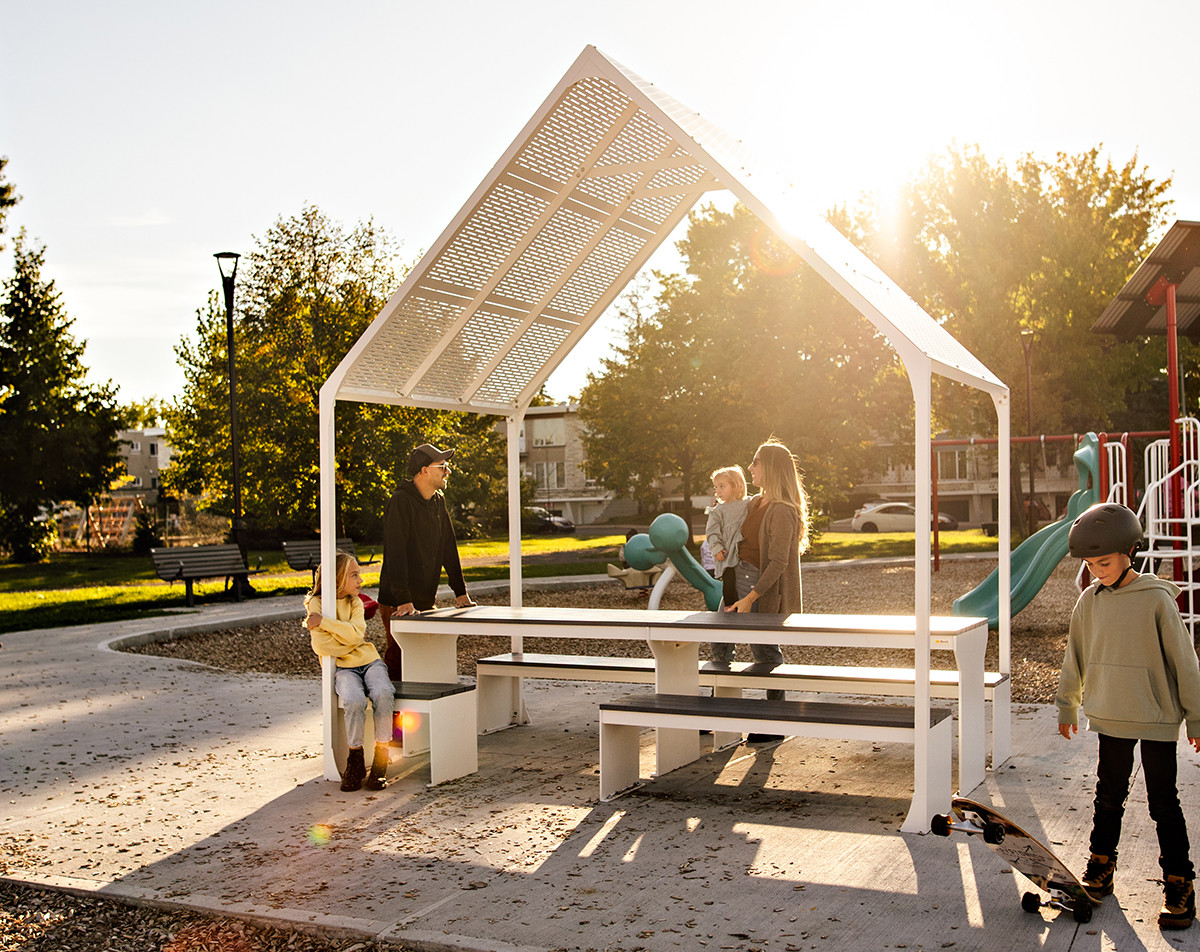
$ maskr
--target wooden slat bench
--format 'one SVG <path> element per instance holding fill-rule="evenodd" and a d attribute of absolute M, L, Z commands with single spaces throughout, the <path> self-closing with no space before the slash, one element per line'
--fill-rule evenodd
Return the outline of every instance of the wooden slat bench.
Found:
<path fill-rule="evenodd" d="M 321 542 L 319 538 L 311 540 L 288 540 L 281 543 L 288 566 L 296 571 L 307 570 L 311 572 L 315 585 L 315 572 L 319 568 L 321 557 L 320 548 Z M 370 559 L 362 560 L 358 558 L 355 544 L 350 538 L 341 538 L 336 540 L 335 546 L 337 550 L 346 552 L 354 556 L 360 565 L 376 564 L 375 552 L 372 550 Z"/>
<path fill-rule="evenodd" d="M 242 596 L 241 586 L 236 579 L 258 573 L 258 567 L 252 570 L 248 568 L 237 545 L 223 544 L 186 547 L 151 548 L 150 553 L 157 576 L 166 581 L 180 580 L 185 583 L 186 605 L 191 608 L 194 604 L 193 582 L 198 579 L 224 577 L 226 590 L 232 584 L 235 600 L 240 601 Z"/>
<path fill-rule="evenodd" d="M 527 653 L 519 654 L 507 653 L 477 660 L 476 666 L 480 732 L 500 731 L 512 725 L 512 694 L 507 680 L 515 677 L 637 684 L 655 683 L 655 663 L 653 658 L 623 658 Z M 700 665 L 700 684 L 723 696 L 740 696 L 741 690 L 775 688 L 797 691 L 912 698 L 915 692 L 915 670 L 872 667 L 783 664 L 768 671 L 751 663 L 735 662 L 726 667 L 705 661 Z M 1006 736 L 1008 727 L 996 713 L 1008 711 L 1012 684 L 1008 675 L 988 671 L 985 675 L 985 698 L 992 702 L 993 752 L 996 748 L 997 731 Z M 934 669 L 930 671 L 930 693 L 933 698 L 955 700 L 958 696 L 959 671 Z M 718 747 L 731 740 L 718 737 Z"/>
<path fill-rule="evenodd" d="M 408 757 L 428 751 L 430 756 L 430 787 L 475 772 L 478 768 L 475 686 L 470 684 L 405 681 L 393 681 L 395 696 L 393 711 L 420 715 L 405 727 L 402 755 Z M 338 780 L 347 755 L 343 708 L 334 688 L 335 663 L 326 657 L 322 662 L 323 686 L 323 715 L 325 740 L 325 777 L 331 780 Z M 364 750 L 370 752 L 375 742 L 369 700 L 368 714 L 364 730 Z"/>
<path fill-rule="evenodd" d="M 797 701 L 663 694 L 640 694 L 600 703 L 600 798 L 609 799 L 640 783 L 640 729 L 647 728 L 724 731 L 853 740 L 916 743 L 914 709 L 906 706 Z M 923 782 L 932 802 L 949 802 L 951 794 L 951 722 L 949 709 L 932 709 L 930 713 L 929 748 Z"/>

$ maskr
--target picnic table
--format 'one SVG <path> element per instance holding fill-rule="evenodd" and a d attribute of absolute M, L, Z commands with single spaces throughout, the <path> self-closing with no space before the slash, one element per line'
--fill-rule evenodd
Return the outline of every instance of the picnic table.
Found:
<path fill-rule="evenodd" d="M 461 635 L 513 637 L 515 653 L 524 637 L 541 637 L 647 641 L 655 660 L 656 693 L 696 697 L 701 684 L 700 643 L 721 642 L 917 649 L 916 616 L 824 614 L 775 615 L 705 612 L 475 606 L 435 610 L 392 620 L 391 633 L 404 652 L 405 676 L 420 680 L 443 681 L 457 678 L 457 638 Z M 983 779 L 985 756 L 984 687 L 987 620 L 934 615 L 930 620 L 929 648 L 953 650 L 960 676 L 958 688 L 961 780 L 960 785 L 965 793 Z M 929 790 L 930 762 L 942 753 L 931 749 L 931 737 L 936 724 L 914 726 L 914 798 L 902 830 L 927 831 L 929 817 L 949 803 L 951 790 Z M 656 742 L 657 773 L 661 774 L 698 759 L 700 751 L 697 729 L 658 728 Z M 521 709 L 519 679 L 514 679 L 514 709 Z M 923 686 L 928 697 L 928 673 Z"/>

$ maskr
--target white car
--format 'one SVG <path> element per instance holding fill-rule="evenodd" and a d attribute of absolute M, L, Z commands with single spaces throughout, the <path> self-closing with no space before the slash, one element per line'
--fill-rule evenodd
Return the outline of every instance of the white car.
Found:
<path fill-rule="evenodd" d="M 866 532 L 915 532 L 916 512 L 912 505 L 900 501 L 869 504 L 857 510 L 851 521 L 851 530 Z M 953 517 L 945 513 L 938 513 L 938 520 L 941 531 L 958 529 L 958 521 Z"/>

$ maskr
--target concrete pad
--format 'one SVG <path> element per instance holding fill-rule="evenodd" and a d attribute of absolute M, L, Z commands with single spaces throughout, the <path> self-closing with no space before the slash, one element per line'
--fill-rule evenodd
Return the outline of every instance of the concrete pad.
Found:
<path fill-rule="evenodd" d="M 229 674 L 189 662 L 113 652 L 100 647 L 114 637 L 152 637 L 167 625 L 219 628 L 264 617 L 299 617 L 294 598 L 205 607 L 189 616 L 4 635 L 0 657 L 0 858 L 8 878 L 406 943 L 420 950 L 539 950 L 812 949 L 1200 949 L 1200 927 L 1175 936 L 1158 931 L 1157 847 L 1140 778 L 1130 798 L 1116 890 L 1085 927 L 1061 913 L 1025 914 L 1019 898 L 1028 887 L 980 841 L 897 833 L 911 797 L 911 749 L 905 745 L 789 740 L 776 747 L 720 750 L 609 803 L 598 803 L 596 702 L 632 689 L 623 685 L 530 682 L 526 701 L 534 724 L 481 737 L 479 773 L 430 789 L 426 757 L 394 762 L 387 791 L 347 794 L 321 778 L 319 681 Z M 1052 707 L 1015 706 L 1013 758 L 973 791 L 1053 846 L 1074 870 L 1086 860 L 1096 744 L 1093 735 L 1066 742 L 1057 735 Z M 1180 787 L 1186 812 L 1195 817 L 1200 803 L 1198 760 L 1180 745 Z M 643 736 L 643 768 L 649 775 L 651 735 Z"/>

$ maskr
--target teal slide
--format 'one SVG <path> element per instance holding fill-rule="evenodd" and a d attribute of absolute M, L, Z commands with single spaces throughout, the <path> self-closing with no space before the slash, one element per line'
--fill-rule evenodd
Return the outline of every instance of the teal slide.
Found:
<path fill-rule="evenodd" d="M 1068 537 L 1071 525 L 1083 510 L 1099 501 L 1099 441 L 1095 433 L 1087 433 L 1073 457 L 1079 478 L 1079 488 L 1069 499 L 1066 517 L 1039 530 L 1024 541 L 1011 554 L 1011 613 L 1015 616 L 1032 600 L 1061 561 L 1068 553 Z M 987 617 L 990 628 L 998 628 L 999 622 L 998 568 L 992 572 L 978 587 L 954 600 L 952 613 L 957 616 Z"/>

